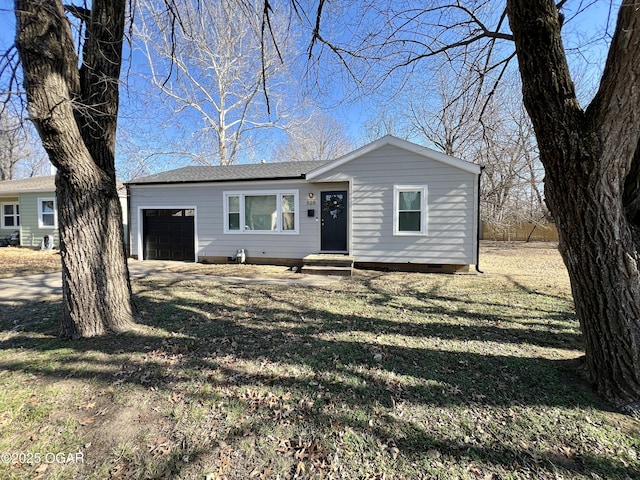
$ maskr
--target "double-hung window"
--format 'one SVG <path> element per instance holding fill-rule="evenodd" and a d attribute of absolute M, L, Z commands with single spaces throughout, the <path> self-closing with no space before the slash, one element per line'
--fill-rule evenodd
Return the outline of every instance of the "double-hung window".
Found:
<path fill-rule="evenodd" d="M 224 233 L 275 233 L 298 234 L 298 190 L 282 191 L 276 191 L 271 190 L 267 191 L 224 192 L 224 212 L 225 220 Z"/>
<path fill-rule="evenodd" d="M 20 227 L 19 205 L 18 203 L 2 203 L 2 210 L 1 227 L 4 229 L 8 229 Z"/>
<path fill-rule="evenodd" d="M 38 198 L 38 216 L 39 228 L 43 229 L 52 228 L 57 228 L 57 215 L 56 202 L 55 198 Z"/>
<path fill-rule="evenodd" d="M 394 235 L 427 235 L 427 194 L 428 190 L 425 184 L 420 186 L 394 186 Z"/>

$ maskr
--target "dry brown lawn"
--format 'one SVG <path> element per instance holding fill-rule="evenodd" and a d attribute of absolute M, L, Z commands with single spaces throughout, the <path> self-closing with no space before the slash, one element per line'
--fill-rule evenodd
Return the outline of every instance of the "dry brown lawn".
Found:
<path fill-rule="evenodd" d="M 443 275 L 357 271 L 354 277 L 321 287 L 219 282 L 213 275 L 248 276 L 293 276 L 283 267 L 176 264 L 171 271 L 199 275 L 152 276 L 132 281 L 140 319 L 137 331 L 72 342 L 55 337 L 61 312 L 59 296 L 35 302 L 0 302 L 0 453 L 0 478 L 5 479 L 273 479 L 347 478 L 378 479 L 640 479 L 640 422 L 616 412 L 593 393 L 580 374 L 582 340 L 574 312 L 567 275 L 554 243 L 482 243 L 480 275 Z M 21 271 L 16 250 L 30 265 L 30 274 L 50 268 L 59 255 L 0 248 L 3 272 L 14 275 Z M 82 454 L 82 460 L 65 458 L 50 457 L 50 453 Z"/>
<path fill-rule="evenodd" d="M 486 242 L 481 242 L 480 267 L 486 274 L 503 276 L 513 282 L 525 284 L 530 287 L 557 289 L 565 294 L 570 295 L 570 287 L 568 274 L 558 250 L 558 242 Z"/>
<path fill-rule="evenodd" d="M 4 247 L 0 249 L 0 278 L 10 278 L 18 276 L 23 276 L 35 274 L 56 272 L 61 270 L 61 262 L 59 250 L 45 251 L 16 247 Z"/>

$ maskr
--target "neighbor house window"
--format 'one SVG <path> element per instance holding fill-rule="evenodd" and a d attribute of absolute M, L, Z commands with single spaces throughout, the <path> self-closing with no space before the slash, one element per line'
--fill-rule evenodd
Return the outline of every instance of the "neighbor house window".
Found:
<path fill-rule="evenodd" d="M 39 228 L 45 229 L 48 228 L 57 228 L 57 219 L 56 202 L 54 198 L 38 198 L 38 210 Z"/>
<path fill-rule="evenodd" d="M 224 199 L 225 233 L 298 233 L 298 214 L 297 210 L 298 198 L 298 190 L 293 191 L 267 191 L 245 192 L 225 192 Z"/>
<path fill-rule="evenodd" d="M 2 210 L 1 227 L 7 229 L 20 227 L 19 204 L 17 203 L 2 203 Z"/>
<path fill-rule="evenodd" d="M 427 231 L 427 185 L 423 186 L 394 186 L 394 235 L 426 235 Z"/>

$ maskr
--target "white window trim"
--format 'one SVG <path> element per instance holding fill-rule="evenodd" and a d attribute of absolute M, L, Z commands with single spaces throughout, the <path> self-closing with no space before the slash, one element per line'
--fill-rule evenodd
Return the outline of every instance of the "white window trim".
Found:
<path fill-rule="evenodd" d="M 277 235 L 299 235 L 300 220 L 299 189 L 282 189 L 280 190 L 255 190 L 223 191 L 223 230 L 224 234 L 230 234 Z M 245 230 L 243 226 L 245 225 L 245 196 L 259 196 L 262 195 L 276 195 L 277 221 L 276 230 Z M 292 230 L 282 230 L 282 195 L 293 195 L 295 208 L 294 215 L 294 220 L 295 228 Z M 232 196 L 239 196 L 240 204 L 240 230 L 229 230 L 229 203 L 228 199 Z"/>
<path fill-rule="evenodd" d="M 428 200 L 427 202 L 428 189 L 428 185 L 394 185 L 393 196 L 393 236 L 424 236 L 428 235 Z M 421 191 L 421 224 L 421 231 L 399 231 L 399 193 L 409 191 Z"/>
<path fill-rule="evenodd" d="M 37 199 L 38 213 L 38 225 L 39 229 L 58 229 L 58 221 L 57 202 L 55 197 L 42 197 Z M 42 207 L 42 203 L 46 201 L 53 201 L 53 205 L 54 225 L 44 225 L 42 219 L 42 215 L 46 212 L 43 212 Z"/>
<path fill-rule="evenodd" d="M 16 206 L 19 211 L 19 202 L 2 202 L 0 205 L 1 218 L 0 222 L 0 228 L 5 229 L 19 229 L 20 225 L 19 224 L 20 214 L 16 212 Z M 7 226 L 5 223 L 5 218 L 4 207 L 7 205 L 13 205 L 13 212 L 12 216 L 14 220 L 14 226 Z"/>

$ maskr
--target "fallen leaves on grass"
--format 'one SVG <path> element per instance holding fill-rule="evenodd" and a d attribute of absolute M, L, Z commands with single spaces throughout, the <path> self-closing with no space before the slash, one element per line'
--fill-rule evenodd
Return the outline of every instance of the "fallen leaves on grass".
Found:
<path fill-rule="evenodd" d="M 162 457 L 169 455 L 172 451 L 172 447 L 168 439 L 163 438 L 147 444 L 147 449 L 150 454 L 155 458 Z"/>
<path fill-rule="evenodd" d="M 280 440 L 276 449 L 277 452 L 286 457 L 292 457 L 296 460 L 294 478 L 327 478 L 326 475 L 337 470 L 337 456 L 332 456 L 325 444 L 319 439 L 303 439 L 299 437 L 292 439 Z"/>
<path fill-rule="evenodd" d="M 0 351 L 0 412 L 0 436 L 20 445 L 35 440 L 41 445 L 85 446 L 99 465 L 59 471 L 52 465 L 45 474 L 59 478 L 203 478 L 220 480 L 318 478 L 407 479 L 411 478 L 524 479 L 586 478 L 591 473 L 602 478 L 624 478 L 624 472 L 638 473 L 637 426 L 624 417 L 613 424 L 596 397 L 574 377 L 569 361 L 581 353 L 579 330 L 563 278 L 546 265 L 558 259 L 536 259 L 533 251 L 513 268 L 508 265 L 518 252 L 510 248 L 498 269 L 484 256 L 484 276 L 454 276 L 361 272 L 335 289 L 222 284 L 211 278 L 176 283 L 167 278 L 134 280 L 134 289 L 145 327 L 139 335 L 63 343 L 48 335 L 18 335 Z M 20 320 L 52 316 L 50 303 L 9 311 Z M 44 387 L 63 381 L 76 388 L 49 393 Z M 44 424 L 52 426 L 42 434 L 27 436 Z M 63 380 L 71 363 L 76 374 L 72 380 Z M 13 476 L 23 480 L 34 477 L 33 470 Z M 538 255 L 558 255 L 551 248 Z"/>

